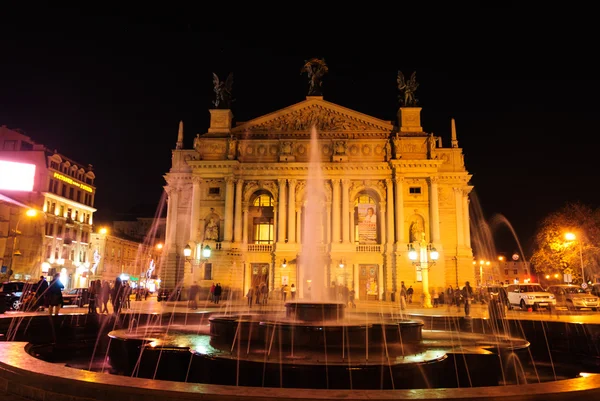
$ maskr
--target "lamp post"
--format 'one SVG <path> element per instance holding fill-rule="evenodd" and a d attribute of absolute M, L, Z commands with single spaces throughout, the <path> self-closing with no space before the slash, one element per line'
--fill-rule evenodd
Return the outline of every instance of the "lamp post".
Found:
<path fill-rule="evenodd" d="M 582 239 L 578 240 L 579 246 L 579 251 L 580 261 L 582 280 L 582 284 L 585 283 L 584 266 L 582 254 Z M 565 239 L 568 241 L 576 241 L 577 239 L 576 235 L 573 233 L 569 232 L 565 234 Z"/>
<path fill-rule="evenodd" d="M 15 256 L 19 256 L 22 254 L 16 248 L 17 241 L 17 237 L 19 233 L 18 229 L 23 216 L 22 214 L 17 221 L 14 231 L 14 235 L 11 250 L 11 257 L 7 272 L 8 278 L 12 275 L 12 271 L 13 263 Z M 23 214 L 26 216 L 32 218 L 37 215 L 37 211 L 34 209 L 29 209 Z"/>
<path fill-rule="evenodd" d="M 427 243 L 425 239 L 425 233 L 422 233 L 422 239 L 418 244 L 419 248 L 419 252 L 414 248 L 412 244 L 408 244 L 408 256 L 414 266 L 420 267 L 424 299 L 424 308 L 432 308 L 431 300 L 431 296 L 428 289 L 428 271 L 429 267 L 434 265 L 439 256 L 437 250 L 433 247 L 431 243 Z"/>
<path fill-rule="evenodd" d="M 212 250 L 209 245 L 204 245 L 206 246 L 201 246 L 201 256 L 203 257 L 198 260 L 198 264 L 202 264 L 204 263 L 210 258 Z M 183 253 L 186 260 L 190 263 L 191 268 L 191 272 L 193 275 L 194 271 L 194 261 L 190 258 L 192 254 L 192 250 L 189 244 L 183 249 Z"/>

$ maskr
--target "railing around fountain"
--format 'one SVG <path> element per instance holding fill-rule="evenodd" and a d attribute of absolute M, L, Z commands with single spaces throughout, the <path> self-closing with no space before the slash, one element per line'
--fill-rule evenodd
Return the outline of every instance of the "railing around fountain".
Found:
<path fill-rule="evenodd" d="M 381 245 L 379 244 L 371 244 L 369 245 L 356 245 L 356 252 L 362 252 L 381 253 Z"/>

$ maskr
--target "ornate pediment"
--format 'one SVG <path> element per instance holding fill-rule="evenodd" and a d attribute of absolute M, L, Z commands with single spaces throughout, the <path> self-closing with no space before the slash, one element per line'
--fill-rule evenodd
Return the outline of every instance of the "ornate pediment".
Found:
<path fill-rule="evenodd" d="M 231 131 L 236 132 L 272 132 L 281 133 L 297 131 L 309 131 L 313 125 L 320 132 L 345 132 L 349 133 L 358 132 L 391 132 L 394 128 L 391 122 L 382 120 L 351 110 L 323 100 L 319 96 L 278 111 L 238 125 Z"/>

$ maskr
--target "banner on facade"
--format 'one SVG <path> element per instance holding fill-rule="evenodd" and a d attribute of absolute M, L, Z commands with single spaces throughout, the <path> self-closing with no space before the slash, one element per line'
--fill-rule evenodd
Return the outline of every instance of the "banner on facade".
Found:
<path fill-rule="evenodd" d="M 358 227 L 359 243 L 377 243 L 377 222 L 376 205 L 368 203 L 358 204 Z"/>

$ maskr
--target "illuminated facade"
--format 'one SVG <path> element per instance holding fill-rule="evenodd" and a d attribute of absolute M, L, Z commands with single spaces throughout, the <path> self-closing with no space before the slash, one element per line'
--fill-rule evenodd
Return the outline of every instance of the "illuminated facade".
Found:
<path fill-rule="evenodd" d="M 302 282 L 302 256 L 307 252 L 320 252 L 324 255 L 323 279 L 328 285 L 333 282 L 355 288 L 358 299 L 392 300 L 403 282 L 421 292 L 420 269 L 408 259 L 408 245 L 424 239 L 439 251 L 439 261 L 429 267 L 429 287 L 440 290 L 475 279 L 469 224 L 470 175 L 465 169 L 463 152 L 459 149 L 454 120 L 450 125 L 450 147 L 442 147 L 442 138 L 423 131 L 420 118 L 421 107 L 403 107 L 398 110 L 398 122 L 385 121 L 326 101 L 322 96 L 309 96 L 304 101 L 247 122 L 232 125 L 233 115 L 230 109 L 210 109 L 211 120 L 208 132 L 196 136 L 192 149 L 184 149 L 183 126 L 181 122 L 170 171 L 165 175 L 168 202 L 165 262 L 160 273 L 164 287 L 187 286 L 194 280 L 204 287 L 219 281 L 226 291 L 231 290 L 242 296 L 251 287 L 264 282 L 273 290 L 279 290 L 282 284 L 295 284 L 301 296 L 307 284 Z M 310 133 L 313 125 L 317 128 L 326 199 L 320 206 L 322 225 L 313 231 L 320 238 L 318 249 L 303 249 L 302 240 L 306 201 L 305 191 L 311 142 Z M 200 250 L 207 245 L 213 249 L 210 258 L 202 258 Z M 188 244 L 193 250 L 191 258 L 184 257 L 182 251 Z"/>
<path fill-rule="evenodd" d="M 90 277 L 94 280 L 98 279 L 110 282 L 114 282 L 116 277 L 120 277 L 124 280 L 144 286 L 151 281 L 153 284 L 156 277 L 156 267 L 159 263 L 161 252 L 160 248 L 153 246 L 143 244 L 134 240 L 122 238 L 116 235 L 111 235 L 108 231 L 100 230 L 100 232 L 91 234 L 90 255 L 91 262 L 90 271 Z"/>
<path fill-rule="evenodd" d="M 7 228 L 8 237 L 13 236 L 13 241 L 20 245 L 14 249 L 31 256 L 14 258 L 12 269 L 15 279 L 38 278 L 41 274 L 50 275 L 54 272 L 60 273 L 66 288 L 88 286 L 90 236 L 93 220 L 95 192 L 94 182 L 95 178 L 91 165 L 84 166 L 54 151 L 51 151 L 20 132 L 0 127 L 0 159 L 36 165 L 33 191 L 3 191 L 12 198 L 20 201 L 21 205 L 12 205 L 10 214 L 13 228 L 18 223 L 33 226 L 26 236 Z M 38 215 L 30 219 L 23 216 L 28 207 L 39 211 Z"/>

